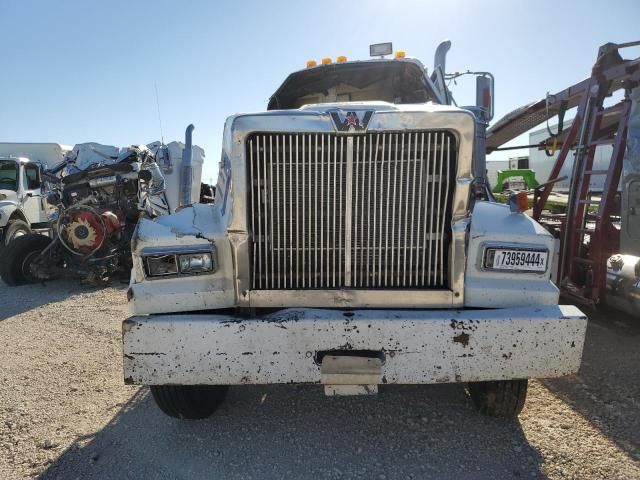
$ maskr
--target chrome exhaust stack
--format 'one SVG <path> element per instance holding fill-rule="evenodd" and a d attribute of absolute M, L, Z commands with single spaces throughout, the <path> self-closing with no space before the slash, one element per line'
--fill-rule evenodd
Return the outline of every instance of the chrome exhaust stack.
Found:
<path fill-rule="evenodd" d="M 195 127 L 192 123 L 186 128 L 185 137 L 185 147 L 182 156 L 182 171 L 181 178 L 180 201 L 180 207 L 184 207 L 192 204 L 191 196 L 192 194 L 193 169 L 192 162 L 193 162 L 192 133 Z"/>

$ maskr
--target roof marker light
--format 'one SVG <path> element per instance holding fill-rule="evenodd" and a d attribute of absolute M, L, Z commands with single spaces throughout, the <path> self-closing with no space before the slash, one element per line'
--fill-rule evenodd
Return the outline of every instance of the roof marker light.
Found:
<path fill-rule="evenodd" d="M 405 58 L 406 54 L 406 52 L 401 50 L 395 52 L 395 57 L 396 59 L 401 58 Z"/>
<path fill-rule="evenodd" d="M 308 60 L 306 63 L 306 67 L 309 68 L 317 66 L 317 62 L 314 60 Z"/>
<path fill-rule="evenodd" d="M 332 63 L 332 62 L 331 58 L 327 57 L 326 57 L 321 60 L 321 62 L 324 66 L 325 65 Z"/>
<path fill-rule="evenodd" d="M 336 62 L 341 63 L 345 62 L 347 61 L 347 57 L 342 55 L 336 58 Z"/>

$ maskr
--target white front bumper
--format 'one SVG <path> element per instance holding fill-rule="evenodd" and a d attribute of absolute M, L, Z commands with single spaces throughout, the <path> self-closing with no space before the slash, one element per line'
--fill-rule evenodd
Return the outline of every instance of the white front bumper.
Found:
<path fill-rule="evenodd" d="M 320 383 L 321 375 L 317 352 L 362 350 L 380 352 L 384 358 L 381 378 L 383 383 L 414 384 L 477 381 L 540 377 L 557 377 L 577 372 L 580 364 L 588 319 L 575 306 L 542 306 L 534 307 L 488 310 L 417 310 L 380 310 L 286 309 L 261 317 L 245 319 L 229 315 L 203 314 L 183 314 L 136 316 L 123 322 L 124 374 L 126 383 L 155 385 L 170 384 L 223 384 Z"/>

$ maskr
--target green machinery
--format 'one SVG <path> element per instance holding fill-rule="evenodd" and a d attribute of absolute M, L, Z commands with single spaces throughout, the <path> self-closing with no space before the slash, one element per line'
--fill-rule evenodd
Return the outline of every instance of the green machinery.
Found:
<path fill-rule="evenodd" d="M 530 169 L 514 169 L 510 170 L 498 170 L 497 175 L 497 179 L 495 187 L 493 189 L 493 193 L 498 193 L 502 192 L 505 180 L 511 177 L 522 177 L 525 183 L 527 189 L 530 190 L 538 186 L 539 184 L 535 177 L 535 172 Z"/>

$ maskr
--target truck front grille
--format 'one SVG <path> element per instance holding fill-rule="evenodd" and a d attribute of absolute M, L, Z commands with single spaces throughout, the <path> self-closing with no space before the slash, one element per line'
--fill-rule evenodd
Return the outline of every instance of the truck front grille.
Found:
<path fill-rule="evenodd" d="M 251 230 L 251 250 L 252 288 L 259 290 L 289 289 L 388 288 L 438 289 L 448 287 L 449 248 L 451 237 L 451 202 L 455 181 L 457 150 L 455 136 L 447 131 L 380 133 L 347 136 L 332 134 L 251 134 L 246 143 L 249 174 L 248 224 Z"/>

